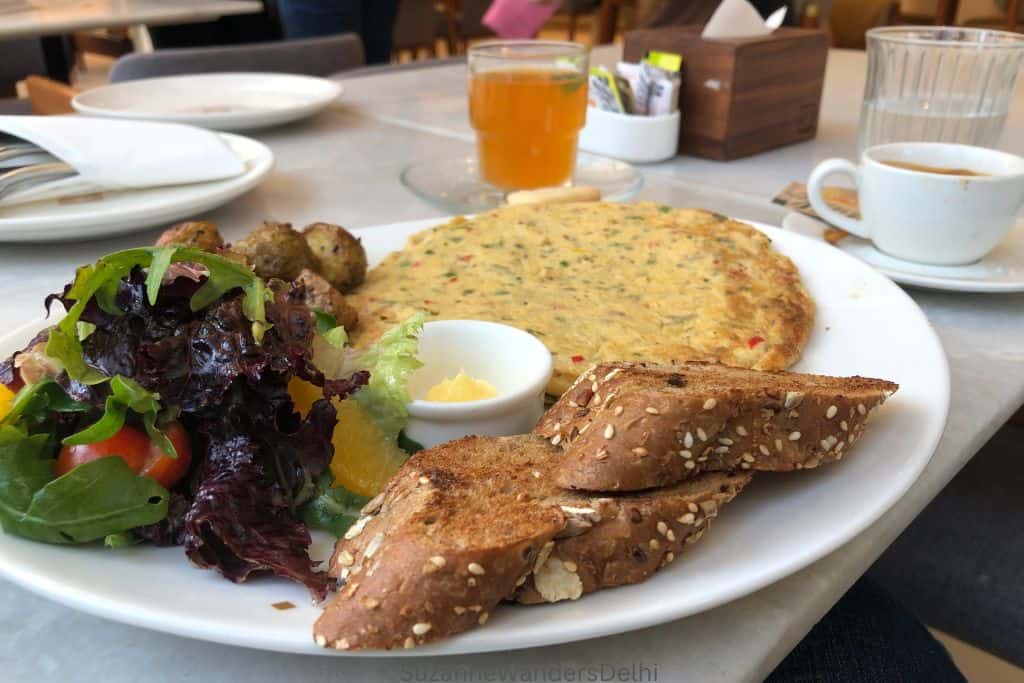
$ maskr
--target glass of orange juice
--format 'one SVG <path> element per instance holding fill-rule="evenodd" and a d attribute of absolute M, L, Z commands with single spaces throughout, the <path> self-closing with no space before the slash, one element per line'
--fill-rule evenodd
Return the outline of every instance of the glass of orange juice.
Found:
<path fill-rule="evenodd" d="M 480 171 L 484 180 L 502 189 L 517 190 L 565 185 L 571 179 L 575 165 L 578 135 L 586 120 L 588 55 L 585 47 L 575 43 L 539 41 L 502 41 L 484 43 L 470 48 L 468 56 L 470 121 L 476 132 Z"/>

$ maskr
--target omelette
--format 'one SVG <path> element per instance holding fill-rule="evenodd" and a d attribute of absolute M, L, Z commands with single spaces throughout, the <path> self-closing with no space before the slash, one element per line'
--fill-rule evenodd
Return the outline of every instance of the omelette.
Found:
<path fill-rule="evenodd" d="M 673 363 L 689 360 L 707 360 L 762 370 L 784 370 L 799 358 L 813 324 L 814 306 L 792 261 L 772 249 L 769 237 L 747 225 L 705 210 L 679 210 L 659 204 L 580 203 L 576 204 L 514 206 L 452 221 L 412 236 L 403 249 L 386 257 L 352 296 L 360 321 L 352 340 L 357 347 L 367 345 L 385 330 L 421 309 L 429 319 L 478 319 L 506 323 L 532 333 L 547 345 L 553 356 L 554 374 L 546 391 L 556 396 L 565 391 L 581 370 L 596 362 L 619 360 Z"/>

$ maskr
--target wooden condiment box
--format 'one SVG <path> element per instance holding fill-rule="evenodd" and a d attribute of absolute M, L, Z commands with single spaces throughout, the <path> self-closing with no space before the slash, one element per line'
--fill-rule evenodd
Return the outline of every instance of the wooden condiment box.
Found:
<path fill-rule="evenodd" d="M 680 95 L 681 123 L 679 153 L 724 160 L 739 158 L 812 138 L 816 135 L 828 48 L 828 39 L 822 31 L 782 27 L 769 36 L 743 39 L 703 40 L 700 26 L 679 26 L 631 31 L 625 35 L 624 61 L 638 62 L 650 50 L 671 52 L 683 55 L 683 83 Z"/>

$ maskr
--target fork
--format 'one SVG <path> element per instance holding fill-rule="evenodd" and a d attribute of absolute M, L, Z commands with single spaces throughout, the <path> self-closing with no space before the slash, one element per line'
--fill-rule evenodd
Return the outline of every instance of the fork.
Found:
<path fill-rule="evenodd" d="M 53 158 L 45 150 L 31 143 L 23 142 L 14 142 L 6 144 L 0 144 L 0 162 L 21 157 L 36 157 L 44 155 Z"/>
<path fill-rule="evenodd" d="M 0 200 L 13 192 L 27 189 L 40 184 L 73 176 L 77 174 L 73 167 L 65 163 L 59 162 L 46 162 L 21 167 L 0 174 Z"/>

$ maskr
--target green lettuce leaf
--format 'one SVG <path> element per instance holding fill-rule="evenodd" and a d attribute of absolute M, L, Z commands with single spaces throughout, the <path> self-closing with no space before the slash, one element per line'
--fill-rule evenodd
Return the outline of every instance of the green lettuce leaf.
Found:
<path fill-rule="evenodd" d="M 317 495 L 305 505 L 302 511 L 302 519 L 308 526 L 325 530 L 340 538 L 359 516 L 361 509 L 370 499 L 356 494 L 342 487 L 332 488 L 333 476 L 329 470 L 317 479 Z"/>
<path fill-rule="evenodd" d="M 338 324 L 336 318 L 328 313 L 318 310 L 313 311 L 315 317 L 317 334 L 331 346 L 337 349 L 344 349 L 348 342 L 348 334 L 344 327 Z"/>
<path fill-rule="evenodd" d="M 423 364 L 417 359 L 419 336 L 424 324 L 424 313 L 415 314 L 402 323 L 385 332 L 375 343 L 361 354 L 346 363 L 352 366 L 348 370 L 369 369 L 370 377 L 368 384 L 356 393 L 354 397 L 376 422 L 385 438 L 396 439 L 407 423 L 408 415 L 406 405 L 410 400 L 407 389 L 407 377 Z"/>

